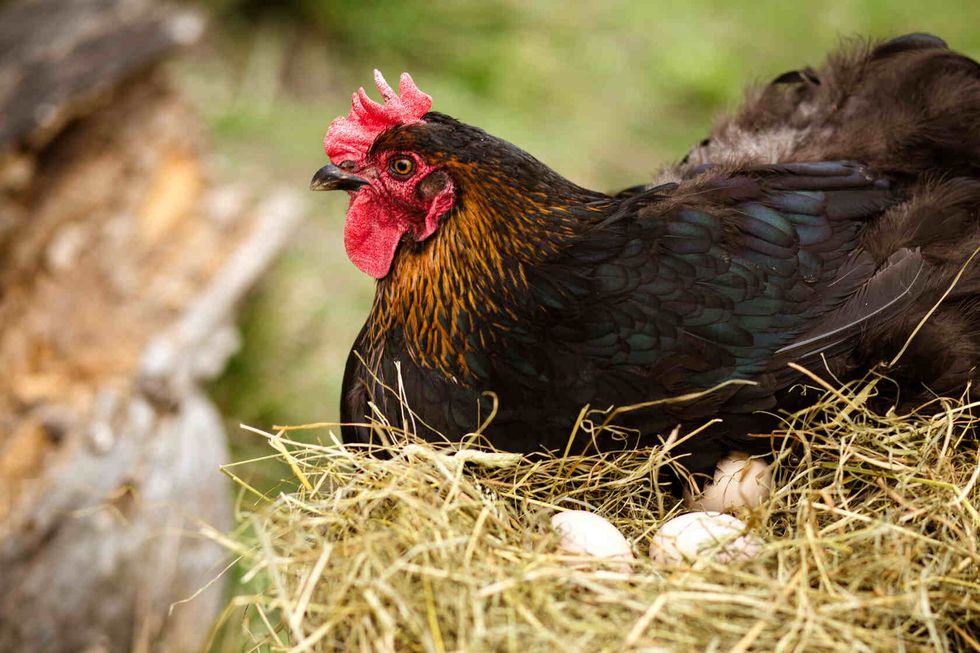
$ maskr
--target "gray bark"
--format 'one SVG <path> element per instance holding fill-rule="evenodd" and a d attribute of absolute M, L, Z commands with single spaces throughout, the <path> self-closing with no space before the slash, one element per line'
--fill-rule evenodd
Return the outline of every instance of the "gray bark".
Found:
<path fill-rule="evenodd" d="M 218 373 L 239 342 L 233 319 L 237 303 L 279 250 L 302 212 L 294 195 L 279 193 L 264 201 L 234 188 L 217 188 L 208 175 L 196 120 L 153 63 L 196 29 L 188 16 L 142 0 L 29 0 L 6 5 L 0 16 L 0 550 L 0 651 L 188 651 L 200 648 L 223 601 L 221 581 L 203 590 L 228 561 L 218 546 L 197 534 L 202 522 L 220 530 L 229 526 L 231 492 L 218 467 L 229 460 L 221 418 L 201 388 L 201 381 Z"/>

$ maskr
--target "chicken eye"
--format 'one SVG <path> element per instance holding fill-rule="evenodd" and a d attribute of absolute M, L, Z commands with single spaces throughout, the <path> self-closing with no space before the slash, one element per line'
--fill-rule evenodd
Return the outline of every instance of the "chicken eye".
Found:
<path fill-rule="evenodd" d="M 411 158 L 405 157 L 393 157 L 389 162 L 388 167 L 390 172 L 397 177 L 407 177 L 414 171 L 415 163 Z"/>

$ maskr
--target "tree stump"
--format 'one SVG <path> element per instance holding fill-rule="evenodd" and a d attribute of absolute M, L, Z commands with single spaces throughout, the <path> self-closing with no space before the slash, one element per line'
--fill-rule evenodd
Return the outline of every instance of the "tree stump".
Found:
<path fill-rule="evenodd" d="M 228 460 L 222 419 L 198 385 L 219 372 L 239 341 L 233 320 L 235 306 L 282 245 L 301 214 L 296 196 L 279 193 L 261 201 L 231 188 L 217 188 L 207 174 L 198 122 L 155 64 L 175 48 L 194 39 L 203 27 L 200 17 L 150 0 L 28 0 L 6 4 L 0 17 L 0 523 L 0 651 L 188 651 L 200 648 L 222 603 L 221 582 L 202 589 L 227 563 L 218 547 L 197 534 L 200 522 L 222 529 L 229 524 L 231 494 L 218 468 Z"/>

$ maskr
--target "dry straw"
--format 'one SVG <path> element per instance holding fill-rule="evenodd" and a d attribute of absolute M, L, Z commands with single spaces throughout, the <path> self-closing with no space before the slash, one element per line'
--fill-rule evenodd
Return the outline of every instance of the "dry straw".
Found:
<path fill-rule="evenodd" d="M 295 489 L 267 499 L 243 485 L 239 529 L 221 539 L 240 559 L 251 594 L 236 596 L 224 618 L 240 620 L 256 650 L 289 651 L 700 651 L 980 651 L 980 454 L 974 432 L 974 405 L 964 399 L 937 399 L 909 414 L 876 413 L 867 405 L 885 379 L 872 378 L 837 388 L 810 374 L 822 398 L 814 408 L 787 417 L 774 436 L 774 495 L 760 508 L 740 515 L 767 544 L 756 559 L 725 565 L 707 560 L 673 566 L 656 565 L 646 554 L 651 535 L 667 519 L 685 510 L 659 483 L 672 462 L 670 446 L 587 456 L 529 458 L 470 445 L 431 445 L 378 422 L 390 445 L 373 449 L 336 443 L 321 447 L 292 440 L 288 430 L 263 435 L 296 476 Z M 549 517 L 563 509 L 589 509 L 609 519 L 627 536 L 637 557 L 629 574 L 597 561 L 560 554 Z"/>

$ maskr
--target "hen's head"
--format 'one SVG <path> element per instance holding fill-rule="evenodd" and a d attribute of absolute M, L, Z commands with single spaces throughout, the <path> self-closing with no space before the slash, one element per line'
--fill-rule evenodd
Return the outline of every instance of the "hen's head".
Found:
<path fill-rule="evenodd" d="M 385 104 L 379 104 L 371 100 L 362 88 L 354 95 L 350 114 L 332 121 L 324 139 L 324 148 L 332 163 L 321 168 L 314 176 L 310 186 L 315 190 L 346 190 L 351 196 L 345 227 L 345 246 L 349 257 L 358 268 L 376 278 L 383 278 L 388 274 L 400 243 L 405 239 L 420 243 L 433 236 L 439 228 L 441 221 L 454 206 L 457 193 L 456 184 L 447 170 L 446 146 L 437 146 L 439 132 L 446 130 L 448 118 L 428 112 L 432 102 L 430 97 L 418 89 L 407 72 L 401 75 L 397 94 L 375 70 L 375 81 Z"/>

